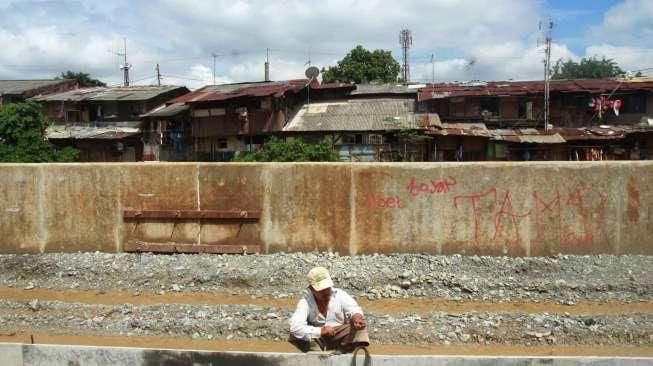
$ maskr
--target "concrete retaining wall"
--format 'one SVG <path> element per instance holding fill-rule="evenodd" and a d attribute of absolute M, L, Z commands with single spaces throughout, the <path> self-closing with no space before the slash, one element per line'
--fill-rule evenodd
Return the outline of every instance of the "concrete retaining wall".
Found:
<path fill-rule="evenodd" d="M 128 241 L 222 244 L 258 244 L 268 252 L 325 250 L 338 251 L 342 254 L 405 252 L 451 253 L 523 256 L 565 253 L 653 254 L 653 162 L 548 163 L 415 163 L 409 164 L 347 163 L 249 164 L 167 163 L 0 165 L 0 253 L 17 253 L 56 251 L 120 251 Z M 250 224 L 226 224 L 213 221 L 193 221 L 177 222 L 161 220 L 127 222 L 121 217 L 124 209 L 197 210 L 261 210 L 261 222 Z"/>
<path fill-rule="evenodd" d="M 236 366 L 302 366 L 306 365 L 323 366 L 352 366 L 352 355 L 344 355 L 272 353 L 216 352 L 203 351 L 169 350 L 105 347 L 8 344 L 0 344 L 0 358 L 3 366 L 103 366 L 107 365 L 122 366 L 208 366 L 213 365 Z M 533 366 L 537 365 L 558 366 L 582 365 L 591 366 L 638 366 L 649 365 L 653 362 L 652 358 L 608 357 L 528 357 L 474 356 L 394 356 L 372 355 L 371 360 L 373 366 L 497 366 L 501 365 L 520 366 Z M 358 356 L 355 365 L 364 365 L 364 357 Z"/>

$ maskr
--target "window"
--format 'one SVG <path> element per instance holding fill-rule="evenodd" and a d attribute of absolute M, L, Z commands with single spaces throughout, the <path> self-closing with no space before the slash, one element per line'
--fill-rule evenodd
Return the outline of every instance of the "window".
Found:
<path fill-rule="evenodd" d="M 226 149 L 228 148 L 228 144 L 227 139 L 218 139 L 217 143 L 218 147 L 218 149 Z"/>
<path fill-rule="evenodd" d="M 345 144 L 363 144 L 363 135 L 361 134 L 345 134 L 343 135 L 342 136 L 342 143 Z"/>
<path fill-rule="evenodd" d="M 372 134 L 368 135 L 368 143 L 371 144 L 379 145 L 383 144 L 383 135 L 375 134 Z"/>
<path fill-rule="evenodd" d="M 519 109 L 518 114 L 519 118 L 530 120 L 533 120 L 533 102 L 522 99 L 519 103 Z"/>
<path fill-rule="evenodd" d="M 646 95 L 642 93 L 637 94 L 631 94 L 621 95 L 612 99 L 621 99 L 623 104 L 620 113 L 646 113 L 647 110 Z"/>
<path fill-rule="evenodd" d="M 69 110 L 67 111 L 66 112 L 66 121 L 69 122 L 80 122 L 80 115 L 81 115 L 80 111 L 76 110 Z"/>
<path fill-rule="evenodd" d="M 480 101 L 480 110 L 483 115 L 484 110 L 490 113 L 490 115 L 497 116 L 499 115 L 498 98 L 482 98 Z"/>

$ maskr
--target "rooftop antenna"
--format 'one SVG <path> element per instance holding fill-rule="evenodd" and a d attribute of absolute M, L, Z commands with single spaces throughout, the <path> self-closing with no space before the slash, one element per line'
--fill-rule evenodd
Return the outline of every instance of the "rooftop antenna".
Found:
<path fill-rule="evenodd" d="M 161 77 L 159 64 L 157 62 L 156 67 L 156 71 L 157 85 L 160 86 L 161 86 Z"/>
<path fill-rule="evenodd" d="M 213 77 L 213 85 L 216 85 L 216 59 L 218 55 L 214 52 L 211 53 L 211 54 L 213 58 L 213 67 L 212 71 Z"/>
<path fill-rule="evenodd" d="M 435 57 L 433 53 L 431 55 L 432 73 L 432 93 L 434 93 L 435 89 Z"/>
<path fill-rule="evenodd" d="M 549 107 L 550 103 L 549 97 L 550 91 L 550 86 L 551 66 L 550 68 L 551 56 L 552 30 L 554 26 L 553 22 L 550 17 L 544 26 L 540 20 L 538 29 L 544 33 L 544 38 L 545 54 L 543 62 L 544 64 L 544 131 L 547 132 L 549 127 L 550 109 Z M 538 45 L 539 47 L 539 40 Z"/>
<path fill-rule="evenodd" d="M 265 67 L 264 74 L 264 80 L 265 82 L 269 82 L 270 80 L 270 72 L 269 65 L 270 67 L 269 58 L 269 53 L 270 49 L 268 48 L 266 48 L 266 59 L 264 69 Z"/>
<path fill-rule="evenodd" d="M 320 72 L 319 68 L 314 66 L 311 66 L 305 70 L 305 75 L 309 80 L 307 86 L 307 104 L 310 104 L 310 86 L 313 81 L 317 78 Z"/>
<path fill-rule="evenodd" d="M 129 86 L 129 69 L 133 66 L 129 64 L 127 60 L 127 53 L 126 38 L 123 38 L 124 44 L 124 52 L 122 53 L 117 53 L 118 56 L 123 56 L 123 62 L 120 66 L 120 67 L 123 71 L 124 77 L 124 87 Z"/>
<path fill-rule="evenodd" d="M 412 44 L 412 35 L 410 30 L 406 29 L 402 29 L 399 34 L 399 39 L 400 43 L 403 53 L 403 58 L 402 77 L 404 84 L 410 84 L 410 71 L 409 66 L 408 53 L 409 49 Z"/>

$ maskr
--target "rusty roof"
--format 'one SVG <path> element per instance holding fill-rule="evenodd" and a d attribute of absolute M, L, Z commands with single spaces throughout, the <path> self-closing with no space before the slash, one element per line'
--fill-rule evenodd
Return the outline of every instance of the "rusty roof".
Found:
<path fill-rule="evenodd" d="M 627 129 L 621 127 L 603 125 L 602 126 L 575 128 L 566 128 L 562 127 L 550 129 L 550 130 L 560 134 L 567 141 L 597 140 L 611 140 L 622 139 L 625 137 Z"/>
<path fill-rule="evenodd" d="M 351 83 L 333 82 L 334 83 L 329 83 L 311 84 L 311 89 L 317 90 L 334 89 L 354 89 L 357 87 L 356 85 Z"/>
<path fill-rule="evenodd" d="M 82 88 L 59 93 L 51 94 L 30 98 L 30 100 L 49 102 L 50 101 L 139 101 L 148 100 L 169 92 L 177 90 L 187 90 L 187 88 L 178 86 L 129 86 L 125 87 L 100 87 Z"/>
<path fill-rule="evenodd" d="M 233 84 L 210 85 L 174 99 L 169 103 L 193 103 L 198 102 L 221 101 L 243 97 L 261 97 L 270 96 L 279 97 L 283 95 L 287 92 L 297 92 L 306 86 L 309 80 L 305 79 L 270 82 L 237 83 Z"/>
<path fill-rule="evenodd" d="M 441 123 L 440 128 L 430 128 L 425 131 L 425 134 L 431 135 L 448 136 L 446 135 L 457 136 L 464 136 L 490 138 L 490 132 L 487 128 L 485 124 L 481 123 Z"/>
<path fill-rule="evenodd" d="M 532 128 L 523 128 L 521 129 L 497 129 L 491 130 L 492 140 L 497 141 L 502 141 L 518 143 L 554 144 L 565 143 L 565 139 L 557 132 L 543 131 Z"/>
<path fill-rule="evenodd" d="M 67 79 L 36 79 L 32 80 L 0 80 L 0 94 L 8 94 L 19 95 L 32 90 L 55 85 L 71 82 L 71 80 Z"/>
<path fill-rule="evenodd" d="M 469 84 L 461 83 L 448 83 L 430 84 L 418 90 L 418 101 L 453 97 L 476 96 L 513 96 L 543 94 L 544 90 L 544 81 L 498 81 L 496 82 L 481 82 Z M 574 80 L 552 80 L 550 84 L 550 91 L 563 93 L 570 92 L 604 93 L 613 91 L 616 87 L 618 91 L 653 91 L 653 80 L 643 80 L 635 79 L 631 80 L 619 79 L 578 79 Z"/>

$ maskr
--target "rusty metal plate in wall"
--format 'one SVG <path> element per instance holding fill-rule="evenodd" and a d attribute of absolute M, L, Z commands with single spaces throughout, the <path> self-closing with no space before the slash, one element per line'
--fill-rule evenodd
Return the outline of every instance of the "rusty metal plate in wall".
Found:
<path fill-rule="evenodd" d="M 127 219 L 211 219 L 235 221 L 256 221 L 260 218 L 261 212 L 259 211 L 237 209 L 235 210 L 226 211 L 218 210 L 125 210 L 123 213 L 123 217 Z"/>

